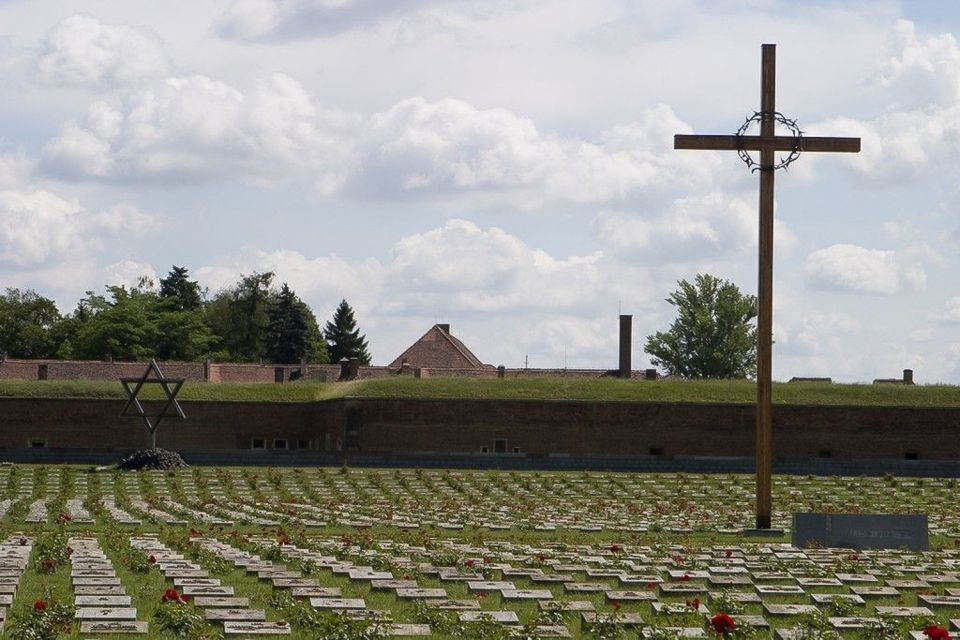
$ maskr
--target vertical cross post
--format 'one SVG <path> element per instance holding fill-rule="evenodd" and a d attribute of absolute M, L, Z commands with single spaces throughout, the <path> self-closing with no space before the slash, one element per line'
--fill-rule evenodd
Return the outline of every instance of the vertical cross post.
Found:
<path fill-rule="evenodd" d="M 758 292 L 759 304 L 758 317 L 756 443 L 756 529 L 767 529 L 771 528 L 771 515 L 772 399 L 771 395 L 772 379 L 772 325 L 773 269 L 775 151 L 771 147 L 760 151 L 759 229 Z M 760 136 L 770 138 L 775 137 L 775 44 L 763 44 L 762 49 L 761 108 Z"/>
<path fill-rule="evenodd" d="M 738 152 L 748 165 L 760 170 L 757 344 L 757 395 L 755 448 L 756 470 L 756 530 L 771 530 L 772 391 L 772 344 L 774 204 L 774 172 L 791 162 L 799 152 L 833 152 L 856 153 L 860 151 L 860 138 L 803 136 L 793 121 L 788 121 L 777 113 L 775 103 L 775 44 L 763 44 L 762 50 L 761 93 L 761 111 L 751 116 L 736 135 L 711 135 L 679 134 L 675 136 L 675 149 L 727 150 Z M 777 136 L 775 129 L 778 121 L 793 129 L 793 136 Z M 746 128 L 759 119 L 760 136 L 747 135 Z M 777 164 L 775 158 L 775 151 L 789 151 L 791 156 Z M 759 166 L 746 154 L 750 150 L 760 151 Z"/>

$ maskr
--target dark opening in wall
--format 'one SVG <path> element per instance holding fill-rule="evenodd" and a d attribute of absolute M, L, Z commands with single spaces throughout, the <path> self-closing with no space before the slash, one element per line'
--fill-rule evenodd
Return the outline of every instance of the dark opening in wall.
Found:
<path fill-rule="evenodd" d="M 251 438 L 251 449 L 260 450 L 266 449 L 266 438 Z"/>
<path fill-rule="evenodd" d="M 495 439 L 494 444 L 494 453 L 506 453 L 507 449 L 507 439 Z"/>
<path fill-rule="evenodd" d="M 287 439 L 277 438 L 273 440 L 273 449 L 281 449 L 285 450 L 288 449 L 288 443 Z"/>
<path fill-rule="evenodd" d="M 514 448 L 513 446 L 513 453 L 520 453 L 521 451 L 520 447 L 515 446 Z"/>
<path fill-rule="evenodd" d="M 654 456 L 660 457 L 663 456 L 663 447 L 650 447 L 649 450 L 649 455 Z"/>
<path fill-rule="evenodd" d="M 832 451 L 828 449 L 821 449 L 818 454 L 818 457 L 823 458 L 832 458 Z"/>
<path fill-rule="evenodd" d="M 488 453 L 489 451 L 489 447 L 487 446 L 481 446 L 480 449 L 481 453 Z"/>
<path fill-rule="evenodd" d="M 920 455 L 916 452 L 906 452 L 904 456 L 905 461 L 906 460 L 918 460 Z"/>
<path fill-rule="evenodd" d="M 308 440 L 298 440 L 297 443 L 297 448 L 300 449 L 309 449 L 310 447 L 310 441 Z"/>
<path fill-rule="evenodd" d="M 46 448 L 47 444 L 45 439 L 33 438 L 29 440 L 29 447 L 34 448 Z"/>

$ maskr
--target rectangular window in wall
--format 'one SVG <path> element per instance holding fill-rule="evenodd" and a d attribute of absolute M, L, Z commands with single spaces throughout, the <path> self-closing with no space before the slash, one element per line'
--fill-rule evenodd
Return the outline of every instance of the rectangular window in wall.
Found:
<path fill-rule="evenodd" d="M 29 441 L 29 448 L 46 448 L 47 444 L 45 439 L 39 438 L 31 438 Z"/>
<path fill-rule="evenodd" d="M 258 450 L 262 450 L 266 449 L 266 438 L 251 438 L 251 449 Z"/>
<path fill-rule="evenodd" d="M 300 449 L 309 449 L 311 448 L 310 444 L 311 444 L 309 440 L 298 440 L 297 443 L 297 448 Z"/>
<path fill-rule="evenodd" d="M 514 447 L 513 448 L 513 453 L 521 453 L 521 448 L 516 446 Z"/>
<path fill-rule="evenodd" d="M 480 449 L 481 453 L 488 453 L 489 451 L 489 447 L 487 446 L 481 446 Z"/>
<path fill-rule="evenodd" d="M 273 449 L 281 449 L 285 450 L 288 449 L 288 443 L 287 439 L 275 438 L 273 441 Z"/>
<path fill-rule="evenodd" d="M 494 453 L 507 453 L 507 439 L 495 439 L 494 444 Z"/>

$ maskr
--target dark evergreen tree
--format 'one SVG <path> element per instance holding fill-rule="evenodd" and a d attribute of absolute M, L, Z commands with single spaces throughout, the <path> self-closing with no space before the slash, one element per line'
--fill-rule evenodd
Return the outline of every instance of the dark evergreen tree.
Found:
<path fill-rule="evenodd" d="M 266 335 L 266 354 L 271 362 L 284 364 L 295 364 L 303 358 L 311 358 L 313 349 L 311 338 L 310 324 L 307 316 L 309 309 L 284 282 L 275 300 L 268 310 L 269 322 Z"/>
<path fill-rule="evenodd" d="M 329 356 L 331 361 L 335 363 L 344 358 L 359 358 L 361 365 L 369 365 L 371 360 L 365 335 L 361 335 L 357 327 L 354 312 L 346 300 L 342 300 L 335 313 L 332 321 L 327 322 L 324 329 L 324 335 L 329 347 Z"/>
<path fill-rule="evenodd" d="M 188 277 L 188 268 L 173 265 L 167 277 L 160 280 L 159 296 L 175 310 L 180 311 L 192 311 L 200 309 L 202 302 L 201 288 L 196 281 L 191 281 Z"/>

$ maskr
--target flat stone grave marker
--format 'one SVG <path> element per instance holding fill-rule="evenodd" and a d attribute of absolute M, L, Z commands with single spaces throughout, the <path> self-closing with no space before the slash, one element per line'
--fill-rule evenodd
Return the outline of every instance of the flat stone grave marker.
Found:
<path fill-rule="evenodd" d="M 933 617 L 933 613 L 928 607 L 890 606 L 877 606 L 875 610 L 878 615 L 884 615 L 894 617 L 909 617 L 918 616 Z"/>
<path fill-rule="evenodd" d="M 802 595 L 806 593 L 802 587 L 795 585 L 756 585 L 754 588 L 759 595 L 764 596 Z"/>
<path fill-rule="evenodd" d="M 115 577 L 83 577 L 79 578 L 74 578 L 73 581 L 74 586 L 118 586 L 121 584 L 119 578 Z"/>
<path fill-rule="evenodd" d="M 879 623 L 879 618 L 852 616 L 853 617 L 841 616 L 839 617 L 829 617 L 828 619 L 832 627 L 843 630 L 862 629 L 873 627 Z"/>
<path fill-rule="evenodd" d="M 471 599 L 448 599 L 446 600 L 427 600 L 428 604 L 433 608 L 441 610 L 479 610 L 481 607 L 478 601 Z"/>
<path fill-rule="evenodd" d="M 550 601 L 542 601 L 538 604 L 541 610 L 573 611 L 583 612 L 584 611 L 594 611 L 595 609 L 593 602 L 585 600 L 559 601 L 548 600 Z"/>
<path fill-rule="evenodd" d="M 325 587 L 311 586 L 309 587 L 292 587 L 291 594 L 295 597 L 316 597 L 333 598 L 342 596 L 342 591 L 340 587 Z"/>
<path fill-rule="evenodd" d="M 223 625 L 225 635 L 287 635 L 291 634 L 291 628 L 288 622 L 282 621 L 273 622 L 261 621 L 252 621 L 224 620 Z"/>
<path fill-rule="evenodd" d="M 207 620 L 228 621 L 265 621 L 266 617 L 265 610 L 259 609 L 237 608 L 206 608 L 204 611 L 204 616 Z"/>
<path fill-rule="evenodd" d="M 433 633 L 429 624 L 415 623 L 393 623 L 387 630 L 387 634 L 391 636 L 409 637 L 416 636 L 429 636 Z"/>
<path fill-rule="evenodd" d="M 892 549 L 907 548 L 914 551 L 929 551 L 928 524 L 927 515 L 899 514 L 819 513 L 794 513 L 793 517 L 792 544 L 801 549 L 815 542 L 825 547 L 847 547 L 855 549 Z"/>
<path fill-rule="evenodd" d="M 758 594 L 751 592 L 739 592 L 729 591 L 727 592 L 709 592 L 709 596 L 712 601 L 723 599 L 726 599 L 732 602 L 746 604 L 760 604 L 762 601 Z"/>
<path fill-rule="evenodd" d="M 366 606 L 364 599 L 360 598 L 334 598 L 312 597 L 309 600 L 312 607 L 319 609 L 364 609 Z"/>
<path fill-rule="evenodd" d="M 473 622 L 488 617 L 494 621 L 503 624 L 519 624 L 519 619 L 515 611 L 460 611 L 457 618 L 462 622 Z"/>
<path fill-rule="evenodd" d="M 396 589 L 396 595 L 398 598 L 407 599 L 413 598 L 418 599 L 444 599 L 449 597 L 447 590 L 440 588 L 405 588 L 401 587 Z"/>
<path fill-rule="evenodd" d="M 184 595 L 197 596 L 205 595 L 210 596 L 234 596 L 234 587 L 230 586 L 191 585 L 185 585 L 182 589 Z"/>
<path fill-rule="evenodd" d="M 818 608 L 814 605 L 804 604 L 788 604 L 766 603 L 763 606 L 765 614 L 773 616 L 792 616 L 810 614 L 817 612 Z"/>
<path fill-rule="evenodd" d="M 581 619 L 587 623 L 592 623 L 600 620 L 610 622 L 615 622 L 619 624 L 627 626 L 645 624 L 641 614 L 633 612 L 622 613 L 618 613 L 616 617 L 608 613 L 600 613 L 588 611 L 581 612 Z"/>
<path fill-rule="evenodd" d="M 75 618 L 79 620 L 136 620 L 136 609 L 131 607 L 76 607 Z"/>
<path fill-rule="evenodd" d="M 612 601 L 652 601 L 656 600 L 656 595 L 651 591 L 640 591 L 610 590 L 605 592 L 606 598 Z"/>
<path fill-rule="evenodd" d="M 505 589 L 517 589 L 513 582 L 503 581 L 468 581 L 467 586 L 469 591 L 499 591 Z"/>
<path fill-rule="evenodd" d="M 249 606 L 249 598 L 245 597 L 235 597 L 199 596 L 193 599 L 194 604 L 199 607 L 212 607 L 239 608 Z"/>
<path fill-rule="evenodd" d="M 123 621 L 88 621 L 81 622 L 80 633 L 85 634 L 94 634 L 98 633 L 107 634 L 120 633 L 125 634 L 129 633 L 144 634 L 148 632 L 148 623 L 145 621 L 127 620 Z"/>
<path fill-rule="evenodd" d="M 75 596 L 86 595 L 102 596 L 113 595 L 125 595 L 125 591 L 121 585 L 75 585 L 73 589 Z"/>
<path fill-rule="evenodd" d="M 552 599 L 553 596 L 551 591 L 543 589 L 501 589 L 501 595 L 503 599 L 510 599 L 525 600 L 523 599 L 547 600 Z"/>
<path fill-rule="evenodd" d="M 883 586 L 855 586 L 851 588 L 851 592 L 864 598 L 898 598 L 902 595 L 899 591 L 891 587 Z"/>
<path fill-rule="evenodd" d="M 109 607 L 118 606 L 131 606 L 131 597 L 128 595 L 75 595 L 75 606 Z"/>
<path fill-rule="evenodd" d="M 271 581 L 274 587 L 279 588 L 283 588 L 308 587 L 319 586 L 319 582 L 313 578 L 298 577 L 300 578 L 272 578 Z"/>
<path fill-rule="evenodd" d="M 819 605 L 827 605 L 833 602 L 841 602 L 859 606 L 867 604 L 861 596 L 854 594 L 841 594 L 837 593 L 833 594 L 827 593 L 825 594 L 810 594 L 813 601 Z"/>

